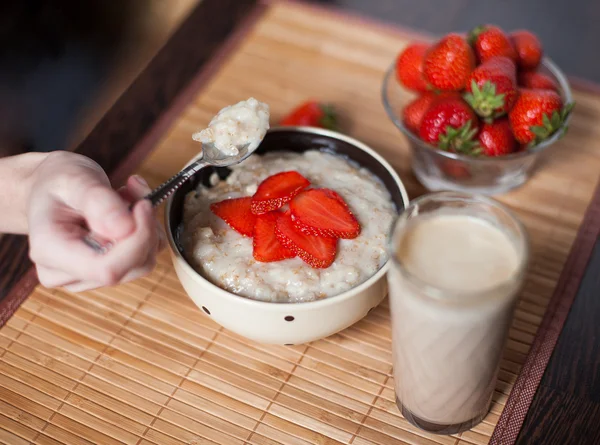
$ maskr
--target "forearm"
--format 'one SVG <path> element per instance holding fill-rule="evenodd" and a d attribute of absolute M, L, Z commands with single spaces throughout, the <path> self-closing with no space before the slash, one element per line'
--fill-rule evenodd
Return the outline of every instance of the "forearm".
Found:
<path fill-rule="evenodd" d="M 0 213 L 0 233 L 13 233 L 26 234 L 28 231 L 27 214 L 27 207 L 36 169 L 40 164 L 49 155 L 46 153 L 28 153 L 4 158 L 0 158 L 0 207 L 2 210 Z"/>

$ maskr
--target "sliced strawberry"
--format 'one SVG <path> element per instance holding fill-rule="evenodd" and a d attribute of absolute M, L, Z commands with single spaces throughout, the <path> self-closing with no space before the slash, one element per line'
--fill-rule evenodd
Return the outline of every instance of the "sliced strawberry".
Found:
<path fill-rule="evenodd" d="M 264 262 L 272 262 L 295 257 L 296 255 L 294 252 L 286 248 L 280 243 L 275 234 L 276 225 L 280 212 L 273 212 L 262 215 L 256 217 L 256 223 L 254 227 L 253 256 L 257 261 Z"/>
<path fill-rule="evenodd" d="M 360 233 L 360 225 L 341 196 L 332 190 L 328 189 L 311 189 L 302 192 L 293 199 L 290 203 L 290 209 L 292 213 L 295 226 L 304 233 L 327 237 L 351 239 L 357 237 Z"/>
<path fill-rule="evenodd" d="M 251 211 L 250 207 L 252 198 L 250 197 L 245 197 L 243 198 L 238 198 L 230 199 L 211 204 L 210 208 L 213 213 L 225 221 L 230 226 L 239 233 L 245 236 L 252 237 L 256 220 L 256 216 Z"/>
<path fill-rule="evenodd" d="M 290 211 L 279 215 L 277 220 L 275 233 L 278 239 L 283 246 L 292 251 L 305 262 L 314 268 L 327 268 L 332 264 L 335 258 L 336 254 L 337 239 L 333 238 L 321 237 L 305 234 L 300 232 L 296 229 L 292 220 Z"/>
<path fill-rule="evenodd" d="M 263 214 L 278 209 L 288 202 L 302 190 L 310 185 L 309 181 L 299 173 L 295 171 L 288 171 L 279 173 L 269 177 L 262 181 L 252 199 L 251 209 L 254 214 Z"/>

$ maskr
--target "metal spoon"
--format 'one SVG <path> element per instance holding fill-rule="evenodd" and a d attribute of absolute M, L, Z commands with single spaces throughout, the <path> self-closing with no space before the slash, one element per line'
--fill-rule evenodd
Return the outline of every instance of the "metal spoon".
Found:
<path fill-rule="evenodd" d="M 153 190 L 146 196 L 142 199 L 149 199 L 153 207 L 157 206 L 169 196 L 177 190 L 188 180 L 203 168 L 207 166 L 224 167 L 231 166 L 240 163 L 252 154 L 254 150 L 249 150 L 249 143 L 236 147 L 238 154 L 233 156 L 225 155 L 220 151 L 211 143 L 202 144 L 202 152 L 199 158 L 187 166 L 178 173 Z M 83 239 L 85 243 L 99 254 L 105 254 L 112 244 L 109 240 L 104 242 L 100 241 L 90 233 Z M 131 204 L 130 209 L 134 206 Z"/>
<path fill-rule="evenodd" d="M 240 146 L 236 146 L 238 154 L 233 156 L 223 155 L 220 151 L 216 149 L 212 143 L 202 144 L 202 156 L 148 194 L 144 199 L 149 199 L 154 207 L 158 205 L 183 185 L 186 181 L 203 168 L 207 166 L 225 167 L 237 164 L 249 157 L 252 151 L 248 151 L 249 143 Z"/>

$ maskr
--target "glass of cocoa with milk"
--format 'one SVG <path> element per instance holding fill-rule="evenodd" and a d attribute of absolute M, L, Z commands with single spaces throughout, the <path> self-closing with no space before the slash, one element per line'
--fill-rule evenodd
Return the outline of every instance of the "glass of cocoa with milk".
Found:
<path fill-rule="evenodd" d="M 457 192 L 441 192 L 424 196 L 412 202 L 396 221 L 390 236 L 390 252 L 392 263 L 388 276 L 393 338 L 394 376 L 397 403 L 405 418 L 422 429 L 439 434 L 451 434 L 470 429 L 485 417 L 490 407 L 502 355 L 512 320 L 517 297 L 521 288 L 529 257 L 528 239 L 524 227 L 504 206 L 488 198 Z"/>

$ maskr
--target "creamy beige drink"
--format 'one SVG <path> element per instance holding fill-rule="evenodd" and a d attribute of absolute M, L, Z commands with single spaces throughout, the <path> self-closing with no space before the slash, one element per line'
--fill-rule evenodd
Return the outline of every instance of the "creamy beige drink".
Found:
<path fill-rule="evenodd" d="M 396 261 L 388 274 L 393 325 L 394 371 L 397 398 L 404 415 L 416 425 L 428 430 L 443 433 L 451 433 L 467 429 L 480 421 L 488 411 L 495 384 L 502 352 L 509 328 L 527 254 L 526 241 L 520 225 L 515 221 L 511 228 L 499 215 L 486 211 L 485 206 L 493 201 L 474 202 L 472 207 L 446 206 L 440 202 L 428 209 L 426 201 L 461 194 L 441 193 L 419 200 L 407 209 L 408 215 L 399 221 L 392 240 Z M 495 208 L 496 212 L 504 212 L 503 208 Z"/>

